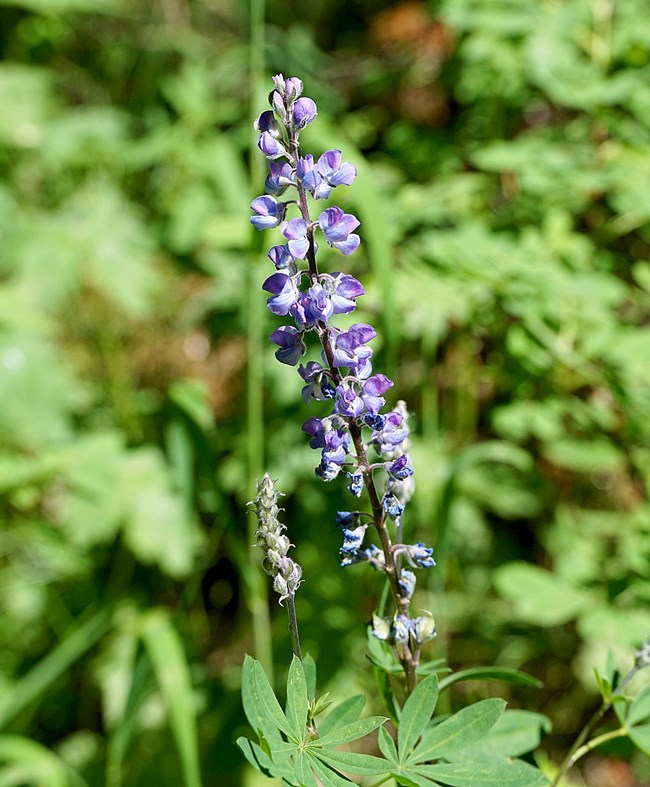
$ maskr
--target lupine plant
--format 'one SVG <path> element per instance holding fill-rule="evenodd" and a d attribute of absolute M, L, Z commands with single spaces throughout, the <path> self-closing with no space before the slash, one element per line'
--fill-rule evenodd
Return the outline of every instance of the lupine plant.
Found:
<path fill-rule="evenodd" d="M 337 513 L 336 524 L 342 533 L 341 567 L 364 563 L 385 576 L 389 602 L 383 602 L 369 625 L 369 649 L 397 736 L 392 736 L 388 717 L 374 716 L 360 720 L 364 697 L 351 697 L 334 707 L 326 695 L 316 695 L 316 665 L 301 649 L 294 597 L 304 577 L 301 567 L 287 555 L 291 545 L 286 526 L 280 522 L 279 491 L 268 473 L 258 483 L 253 508 L 258 518 L 257 544 L 264 552 L 263 567 L 273 579 L 273 588 L 287 608 L 294 655 L 288 672 L 286 708 L 282 709 L 260 663 L 248 656 L 243 668 L 243 706 L 260 742 L 241 738 L 237 741 L 249 762 L 266 775 L 290 785 L 341 785 L 351 783 L 347 774 L 368 775 L 382 783 L 391 779 L 402 785 L 446 785 L 461 787 L 535 787 L 549 782 L 533 764 L 516 759 L 534 749 L 550 724 L 542 715 L 507 710 L 501 699 L 485 699 L 448 716 L 433 717 L 440 691 L 465 678 L 489 677 L 532 685 L 536 682 L 516 671 L 492 667 L 451 674 L 440 659 L 421 663 L 422 646 L 437 636 L 432 612 L 412 615 L 411 604 L 416 586 L 416 571 L 434 568 L 433 548 L 419 541 L 410 544 L 403 531 L 404 510 L 414 492 L 414 472 L 409 453 L 409 417 L 404 401 L 388 408 L 384 396 L 395 383 L 373 367 L 371 342 L 378 335 L 370 324 L 355 321 L 346 328 L 336 325 L 337 316 L 351 314 L 365 291 L 360 281 L 346 272 L 320 270 L 317 258 L 320 241 L 348 257 L 360 247 L 359 219 L 333 204 L 312 215 L 311 203 L 329 199 L 338 186 L 351 186 L 358 172 L 335 148 L 317 157 L 301 152 L 299 134 L 318 116 L 315 101 L 303 95 L 302 80 L 275 75 L 269 101 L 271 108 L 257 117 L 258 147 L 270 163 L 264 194 L 253 200 L 251 222 L 257 230 L 277 229 L 284 240 L 267 251 L 275 270 L 263 283 L 270 312 L 291 321 L 276 328 L 270 336 L 278 362 L 297 367 L 305 403 L 329 402 L 329 414 L 309 417 L 302 426 L 312 448 L 321 451 L 315 474 L 328 483 L 343 476 L 352 503 Z M 629 736 L 642 750 L 649 747 L 650 690 L 632 700 L 622 692 L 633 676 L 650 662 L 647 645 L 637 652 L 633 670 L 619 682 L 613 662 L 599 682 L 604 703 L 577 739 L 562 766 L 553 773 L 553 785 L 559 784 L 570 766 L 594 746 L 616 737 Z M 379 756 L 350 752 L 349 743 L 378 731 Z M 622 726 L 589 738 L 612 706 Z M 316 358 L 302 362 L 312 344 Z"/>

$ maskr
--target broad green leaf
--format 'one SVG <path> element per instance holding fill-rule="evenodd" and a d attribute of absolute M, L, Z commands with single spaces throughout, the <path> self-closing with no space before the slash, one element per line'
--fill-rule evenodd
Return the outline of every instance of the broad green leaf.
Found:
<path fill-rule="evenodd" d="M 441 691 L 458 682 L 466 680 L 495 680 L 512 683 L 537 688 L 542 688 L 542 683 L 534 677 L 513 668 L 501 667 L 477 667 L 458 671 L 442 678 L 439 683 L 440 692 Z"/>
<path fill-rule="evenodd" d="M 314 745 L 321 745 L 329 747 L 352 741 L 365 736 L 380 726 L 387 720 L 386 717 L 373 716 L 344 725 L 338 726 L 326 735 L 321 735 Z"/>
<path fill-rule="evenodd" d="M 412 770 L 424 776 L 438 780 L 452 787 L 541 787 L 548 784 L 547 780 L 536 768 L 520 761 L 515 760 L 508 764 L 456 763 L 441 763 L 433 765 L 419 765 L 412 767 Z"/>
<path fill-rule="evenodd" d="M 160 690 L 165 702 L 170 726 L 180 761 L 185 787 L 200 787 L 202 782 L 200 772 L 196 712 L 192 688 L 192 681 L 181 638 L 164 610 L 160 609 L 152 609 L 143 615 L 140 629 L 142 639 L 152 664 Z"/>
<path fill-rule="evenodd" d="M 286 715 L 294 733 L 294 737 L 298 742 L 305 738 L 308 707 L 308 699 L 307 686 L 301 660 L 294 654 L 289 670 L 287 680 L 287 702 Z"/>
<path fill-rule="evenodd" d="M 640 722 L 646 720 L 650 715 L 650 686 L 646 686 L 635 699 L 631 706 L 626 719 L 627 726 L 636 726 Z"/>
<path fill-rule="evenodd" d="M 328 749 L 317 749 L 313 748 L 309 750 L 311 756 L 316 757 L 330 765 L 340 768 L 345 771 L 357 774 L 361 774 L 376 775 L 386 773 L 390 768 L 390 764 L 387 760 L 371 755 L 340 751 L 335 751 Z"/>
<path fill-rule="evenodd" d="M 487 733 L 470 747 L 461 750 L 454 755 L 448 757 L 453 761 L 488 761 L 492 760 L 503 761 L 509 758 L 518 757 L 534 750 L 539 746 L 543 733 L 550 732 L 551 724 L 548 718 L 540 714 L 521 710 L 506 710 Z"/>
<path fill-rule="evenodd" d="M 628 730 L 628 735 L 637 748 L 638 748 L 647 755 L 650 756 L 650 724 L 641 725 L 633 727 Z"/>
<path fill-rule="evenodd" d="M 330 710 L 325 718 L 317 724 L 319 732 L 321 738 L 338 729 L 343 726 L 358 720 L 365 704 L 365 699 L 364 695 L 360 694 L 351 697 L 338 704 Z"/>
<path fill-rule="evenodd" d="M 530 624 L 549 626 L 562 624 L 574 618 L 591 604 L 591 595 L 573 586 L 566 580 L 543 568 L 522 562 L 512 562 L 498 568 L 493 579 L 498 593 L 512 603 L 516 617 Z"/>
<path fill-rule="evenodd" d="M 438 697 L 438 680 L 436 675 L 431 675 L 420 682 L 408 698 L 403 706 L 398 728 L 398 747 L 400 754 L 400 759 L 404 760 L 413 748 L 425 729 L 433 714 Z"/>
<path fill-rule="evenodd" d="M 397 764 L 399 761 L 399 757 L 395 742 L 385 726 L 382 726 L 379 731 L 378 736 L 378 741 L 379 749 L 386 759 L 393 763 Z"/>
<path fill-rule="evenodd" d="M 415 750 L 408 758 L 408 762 L 422 762 L 448 756 L 471 745 L 480 740 L 492 727 L 497 720 L 504 712 L 506 704 L 503 700 L 494 698 L 480 701 L 464 708 L 445 720 L 427 730 Z"/>

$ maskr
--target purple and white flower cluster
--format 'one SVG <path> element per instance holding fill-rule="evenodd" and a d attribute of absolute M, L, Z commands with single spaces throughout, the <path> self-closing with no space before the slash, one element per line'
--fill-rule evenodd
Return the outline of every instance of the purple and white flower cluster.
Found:
<path fill-rule="evenodd" d="M 298 367 L 305 402 L 330 400 L 331 414 L 307 419 L 303 426 L 313 448 L 321 451 L 316 473 L 327 482 L 346 472 L 350 494 L 359 498 L 366 488 L 373 512 L 339 512 L 337 523 L 343 533 L 342 566 L 365 561 L 388 576 L 395 600 L 395 616 L 388 621 L 373 623 L 373 634 L 394 644 L 410 670 L 422 642 L 435 636 L 433 621 L 408 617 L 408 606 L 416 585 L 412 569 L 433 567 L 432 549 L 419 542 L 413 545 L 401 544 L 401 517 L 413 491 L 413 469 L 409 458 L 408 415 L 403 402 L 387 412 L 384 395 L 395 384 L 387 376 L 373 371 L 371 341 L 378 335 L 371 325 L 357 321 L 345 330 L 332 324 L 334 316 L 352 313 L 365 290 L 358 280 L 345 272 L 320 273 L 316 260 L 318 237 L 347 257 L 360 246 L 359 219 L 336 206 L 325 207 L 315 221 L 311 218 L 308 199 L 328 199 L 337 186 L 352 184 L 358 173 L 353 165 L 343 160 L 340 149 L 326 150 L 316 161 L 313 155 L 300 155 L 299 134 L 318 115 L 315 101 L 303 96 L 303 83 L 296 77 L 286 79 L 280 74 L 273 78 L 274 89 L 269 96 L 270 110 L 263 112 L 255 122 L 260 150 L 269 161 L 269 173 L 264 184 L 266 193 L 253 200 L 251 222 L 258 230 L 277 229 L 284 241 L 272 246 L 267 255 L 276 269 L 261 286 L 269 295 L 266 305 L 273 314 L 291 319 L 292 323 L 278 327 L 269 338 L 277 347 L 275 354 L 279 362 Z M 320 358 L 300 364 L 306 350 L 305 336 L 314 332 L 320 340 Z M 381 547 L 372 544 L 364 548 L 366 532 L 371 524 L 380 536 Z M 387 524 L 391 522 L 397 543 L 393 543 Z M 288 218 L 289 211 L 295 207 L 299 215 Z M 289 190 L 293 199 L 280 199 Z"/>

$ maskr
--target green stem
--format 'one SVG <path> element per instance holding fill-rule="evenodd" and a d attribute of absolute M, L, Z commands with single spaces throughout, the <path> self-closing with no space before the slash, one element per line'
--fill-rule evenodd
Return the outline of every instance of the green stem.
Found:
<path fill-rule="evenodd" d="M 292 642 L 293 654 L 302 661 L 302 657 L 295 605 L 294 595 L 289 595 L 287 599 L 287 609 L 289 621 L 289 626 Z"/>
<path fill-rule="evenodd" d="M 600 735 L 589 741 L 578 749 L 573 755 L 568 767 L 572 767 L 579 759 L 598 746 L 608 741 L 621 737 L 626 737 L 628 734 L 628 730 L 624 727 L 620 728 Z"/>

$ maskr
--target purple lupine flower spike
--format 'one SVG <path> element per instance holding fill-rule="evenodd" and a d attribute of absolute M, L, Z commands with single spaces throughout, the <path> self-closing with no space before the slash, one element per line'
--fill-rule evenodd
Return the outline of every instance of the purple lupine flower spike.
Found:
<path fill-rule="evenodd" d="M 435 636 L 435 625 L 429 612 L 415 618 L 406 613 L 417 584 L 414 571 L 434 566 L 433 549 L 418 541 L 414 544 L 392 543 L 392 533 L 401 541 L 403 511 L 413 493 L 413 468 L 409 459 L 408 416 L 404 403 L 385 413 L 385 395 L 394 382 L 381 373 L 373 373 L 371 341 L 378 335 L 371 325 L 358 321 L 345 330 L 333 324 L 335 316 L 352 313 L 366 290 L 355 277 L 345 272 L 319 272 L 314 231 L 322 231 L 326 244 L 348 256 L 360 246 L 359 219 L 336 206 L 325 208 L 314 222 L 310 214 L 309 199 L 326 199 L 337 186 L 352 184 L 357 175 L 356 167 L 343 159 L 341 149 L 326 149 L 316 161 L 311 153 L 300 153 L 299 133 L 317 117 L 316 103 L 304 95 L 302 80 L 277 74 L 269 98 L 271 109 L 261 113 L 254 126 L 259 133 L 258 146 L 270 162 L 265 184 L 266 194 L 253 200 L 251 222 L 259 229 L 279 228 L 286 242 L 271 247 L 268 255 L 276 270 L 263 284 L 270 312 L 294 321 L 275 330 L 270 338 L 277 347 L 274 354 L 281 363 L 297 366 L 305 351 L 305 336 L 316 334 L 321 348 L 320 360 L 310 360 L 298 366 L 304 402 L 331 402 L 329 415 L 308 418 L 302 426 L 312 448 L 321 451 L 316 474 L 327 482 L 345 475 L 347 491 L 359 499 L 367 486 L 372 512 L 338 512 L 337 523 L 342 530 L 341 566 L 365 563 L 388 576 L 393 595 L 394 612 L 391 618 L 373 616 L 373 634 L 391 645 L 400 658 L 411 691 L 414 686 L 420 644 Z M 274 587 L 286 599 L 302 578 L 286 555 L 287 539 L 279 535 L 266 557 L 274 572 Z M 382 546 L 364 544 L 366 532 L 371 525 L 380 534 Z M 275 199 L 293 188 L 298 196 L 283 203 Z M 289 209 L 296 211 L 291 218 L 285 218 Z"/>

